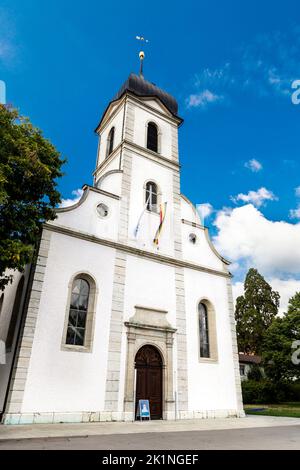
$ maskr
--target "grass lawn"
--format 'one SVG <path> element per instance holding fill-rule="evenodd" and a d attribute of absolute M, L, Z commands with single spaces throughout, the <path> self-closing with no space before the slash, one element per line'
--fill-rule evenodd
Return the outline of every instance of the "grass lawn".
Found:
<path fill-rule="evenodd" d="M 244 405 L 244 409 L 246 414 L 253 415 L 280 416 L 285 417 L 293 417 L 300 418 L 300 402 L 288 402 L 290 403 L 274 404 L 266 404 Z"/>

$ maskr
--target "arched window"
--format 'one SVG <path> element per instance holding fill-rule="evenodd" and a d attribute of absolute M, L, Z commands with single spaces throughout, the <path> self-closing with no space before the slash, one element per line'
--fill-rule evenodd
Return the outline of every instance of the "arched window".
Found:
<path fill-rule="evenodd" d="M 69 284 L 69 290 L 67 306 L 62 341 L 62 350 L 72 350 L 90 352 L 92 349 L 96 299 L 97 293 L 96 284 L 92 276 L 86 273 L 79 273 L 73 277 Z"/>
<path fill-rule="evenodd" d="M 208 314 L 207 309 L 205 304 L 201 302 L 198 307 L 199 313 L 199 321 L 200 343 L 200 357 L 203 358 L 209 358 L 210 356 L 209 332 Z"/>
<path fill-rule="evenodd" d="M 90 286 L 86 279 L 85 279 L 79 277 L 74 280 L 72 288 L 68 323 L 66 340 L 66 344 L 84 346 L 85 342 L 85 338 L 87 318 L 90 290 Z"/>
<path fill-rule="evenodd" d="M 155 152 L 158 152 L 158 130 L 156 124 L 152 122 L 150 122 L 148 123 L 147 132 L 147 148 Z"/>
<path fill-rule="evenodd" d="M 147 210 L 154 212 L 157 212 L 158 198 L 158 192 L 156 183 L 152 182 L 153 181 L 149 181 L 146 183 L 145 202 L 146 204 L 147 202 Z"/>
<path fill-rule="evenodd" d="M 109 132 L 107 140 L 106 157 L 108 157 L 112 152 L 114 148 L 114 137 L 115 129 L 116 128 L 112 127 Z"/>

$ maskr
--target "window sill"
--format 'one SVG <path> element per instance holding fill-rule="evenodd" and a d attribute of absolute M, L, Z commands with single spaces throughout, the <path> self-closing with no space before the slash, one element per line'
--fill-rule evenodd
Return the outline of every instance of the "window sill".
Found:
<path fill-rule="evenodd" d="M 216 358 L 204 358 L 200 357 L 198 361 L 201 363 L 214 363 L 214 364 L 218 363 L 218 359 Z"/>
<path fill-rule="evenodd" d="M 90 353 L 92 352 L 92 348 L 91 346 L 87 347 L 89 346 L 70 345 L 67 345 L 65 344 L 61 346 L 61 350 L 64 351 L 73 352 L 71 351 L 76 352 Z"/>
<path fill-rule="evenodd" d="M 148 209 L 146 209 L 146 212 L 150 214 L 152 214 L 158 216 L 160 215 L 160 212 L 154 211 L 152 211 Z"/>

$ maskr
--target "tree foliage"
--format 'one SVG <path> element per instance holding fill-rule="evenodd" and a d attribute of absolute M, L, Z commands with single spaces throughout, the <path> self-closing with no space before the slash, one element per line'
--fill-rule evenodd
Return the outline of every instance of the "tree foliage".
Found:
<path fill-rule="evenodd" d="M 30 123 L 29 119 L 21 116 L 17 110 L 0 105 L 0 290 L 11 280 L 11 275 L 7 274 L 6 270 L 22 270 L 27 263 L 31 260 L 35 245 L 39 237 L 42 225 L 45 221 L 55 219 L 54 207 L 60 202 L 60 194 L 57 189 L 56 179 L 62 175 L 61 167 L 64 162 L 51 142 L 44 138 L 41 131 Z"/>
<path fill-rule="evenodd" d="M 272 323 L 265 334 L 262 353 L 264 364 L 264 368 L 267 375 L 273 382 L 285 382 L 292 381 L 296 379 L 300 380 L 300 292 L 297 292 L 289 301 L 287 313 L 282 317 L 277 317 Z M 299 341 L 298 345 L 293 349 L 293 341 Z M 294 352 L 294 358 L 291 357 Z"/>
<path fill-rule="evenodd" d="M 244 295 L 237 297 L 235 313 L 238 347 L 240 352 L 260 354 L 261 352 L 263 339 L 265 334 L 278 312 L 279 302 L 280 297 L 278 292 L 272 290 L 271 286 L 267 283 L 262 275 L 254 268 L 250 268 L 246 276 L 244 284 Z"/>

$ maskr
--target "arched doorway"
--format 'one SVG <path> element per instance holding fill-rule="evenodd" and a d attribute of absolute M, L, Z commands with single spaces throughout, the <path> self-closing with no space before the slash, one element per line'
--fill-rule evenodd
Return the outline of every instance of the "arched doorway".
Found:
<path fill-rule="evenodd" d="M 151 419 L 162 419 L 162 359 L 158 350 L 154 346 L 146 345 L 138 350 L 135 358 L 136 378 L 136 403 L 135 410 L 137 415 L 137 407 L 140 399 L 149 399 Z"/>

